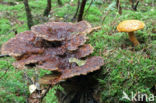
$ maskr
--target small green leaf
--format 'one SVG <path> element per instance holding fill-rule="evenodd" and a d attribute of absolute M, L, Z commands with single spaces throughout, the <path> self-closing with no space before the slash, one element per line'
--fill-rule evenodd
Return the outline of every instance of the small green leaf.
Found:
<path fill-rule="evenodd" d="M 69 62 L 71 63 L 75 62 L 78 66 L 81 66 L 85 64 L 87 62 L 84 60 L 80 60 L 76 58 L 69 58 Z"/>

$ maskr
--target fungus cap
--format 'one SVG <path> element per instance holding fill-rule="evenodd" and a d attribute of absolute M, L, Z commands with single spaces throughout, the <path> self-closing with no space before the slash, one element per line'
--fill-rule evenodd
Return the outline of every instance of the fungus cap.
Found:
<path fill-rule="evenodd" d="M 67 81 L 65 80 L 70 79 L 76 76 L 84 75 L 88 75 L 86 74 L 99 70 L 102 65 L 104 65 L 104 62 L 102 57 L 97 56 L 93 56 L 93 57 L 87 59 L 85 64 L 81 66 L 75 66 L 72 68 L 67 68 L 63 70 L 62 70 L 61 74 L 62 73 L 61 75 L 55 76 L 50 77 L 46 75 L 41 78 L 40 80 L 42 84 L 50 84 L 54 85 L 59 83 L 63 81 Z M 48 78 L 48 81 L 45 81 L 44 78 Z"/>
<path fill-rule="evenodd" d="M 136 20 L 126 20 L 122 22 L 117 26 L 117 30 L 120 32 L 132 32 L 138 30 L 143 29 L 145 25 L 142 21 Z"/>
<path fill-rule="evenodd" d="M 5 54 L 15 57 L 19 57 L 24 55 L 39 54 L 43 53 L 43 49 L 41 48 L 35 47 L 33 46 L 33 42 L 34 42 L 36 38 L 34 33 L 30 31 L 26 31 L 24 32 L 19 34 L 15 37 L 9 40 L 9 41 L 2 45 L 1 53 L 4 54 Z"/>
<path fill-rule="evenodd" d="M 37 35 L 36 36 L 44 39 L 48 41 L 58 41 L 69 40 L 71 39 L 80 33 L 87 34 L 88 30 L 92 29 L 91 28 L 91 25 L 86 21 L 82 21 L 77 23 L 61 22 L 49 22 L 47 23 L 34 26 L 31 28 L 32 32 L 33 32 Z"/>
<path fill-rule="evenodd" d="M 89 44 L 85 44 L 88 38 L 87 39 L 87 34 L 98 28 L 91 28 L 91 26 L 87 21 L 82 21 L 77 23 L 59 22 L 51 22 L 44 24 L 33 26 L 31 31 L 27 31 L 19 34 L 17 35 L 2 46 L 2 52 L 3 54 L 7 54 L 16 58 L 16 62 L 12 64 L 17 68 L 21 69 L 36 68 L 40 68 L 51 71 L 55 74 L 50 74 L 53 76 L 44 77 L 45 80 L 41 83 L 48 83 L 54 85 L 61 82 L 72 78 L 76 76 L 85 75 L 86 75 L 91 72 L 93 72 L 100 69 L 100 68 L 104 63 L 103 58 L 98 56 L 94 56 L 90 58 L 86 57 L 89 56 L 92 52 L 93 54 L 93 47 Z M 75 60 L 70 61 L 72 57 Z M 54 75 L 57 74 L 59 75 Z"/>

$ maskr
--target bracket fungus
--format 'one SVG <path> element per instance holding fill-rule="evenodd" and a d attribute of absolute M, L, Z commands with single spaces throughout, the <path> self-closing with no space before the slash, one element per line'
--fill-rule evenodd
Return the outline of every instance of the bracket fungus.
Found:
<path fill-rule="evenodd" d="M 72 78 L 81 76 L 82 75 L 86 75 L 91 72 L 93 72 L 100 69 L 100 67 L 104 64 L 103 59 L 103 58 L 98 56 L 88 57 L 93 51 L 93 47 L 89 44 L 85 44 L 87 37 L 86 35 L 96 29 L 91 27 L 89 23 L 85 21 L 82 21 L 77 23 L 57 22 L 49 22 L 44 24 L 38 25 L 32 27 L 31 31 L 28 31 L 21 33 L 12 39 L 11 39 L 6 43 L 2 46 L 2 54 L 7 54 L 14 57 L 16 60 L 16 62 L 12 64 L 17 68 L 21 69 L 33 67 L 34 68 L 40 68 L 48 70 L 53 72 L 52 74 L 43 76 L 40 80 L 41 85 L 42 84 L 47 84 L 52 85 L 52 86 Z"/>
<path fill-rule="evenodd" d="M 141 21 L 137 20 L 126 20 L 124 21 L 118 24 L 120 25 L 117 26 L 117 30 L 120 32 L 128 32 L 129 38 L 134 45 L 135 46 L 136 46 L 140 43 L 139 42 L 135 36 L 134 33 L 134 31 L 136 31 L 144 28 L 145 24 Z"/>

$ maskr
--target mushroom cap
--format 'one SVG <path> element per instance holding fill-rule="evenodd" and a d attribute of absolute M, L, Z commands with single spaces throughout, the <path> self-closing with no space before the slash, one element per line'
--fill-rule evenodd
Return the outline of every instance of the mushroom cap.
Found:
<path fill-rule="evenodd" d="M 88 56 L 92 53 L 94 48 L 90 45 L 85 43 L 88 39 L 86 34 L 87 34 L 94 30 L 89 23 L 85 21 L 82 21 L 77 23 L 59 22 L 50 22 L 45 24 L 34 26 L 33 26 L 31 31 L 27 31 L 19 34 L 17 35 L 2 46 L 2 52 L 3 54 L 7 54 L 16 58 L 16 62 L 12 64 L 17 68 L 21 69 L 36 68 L 41 68 L 46 70 L 53 71 L 55 75 L 55 73 L 59 74 L 59 75 L 50 76 L 46 77 L 47 80 L 42 81 L 45 83 L 49 83 L 54 85 L 61 82 L 71 78 L 76 77 L 74 76 L 86 75 L 89 73 L 100 69 L 100 68 L 104 63 L 103 58 L 98 56 L 94 56 L 90 58 L 86 57 Z M 77 60 L 75 61 L 70 62 L 71 58 L 73 58 Z"/>
<path fill-rule="evenodd" d="M 63 22 L 49 22 L 44 24 L 33 26 L 31 29 L 33 30 L 31 31 L 35 33 L 37 37 L 40 37 L 48 41 L 56 41 L 69 40 L 71 39 L 80 33 L 86 34 L 86 32 L 87 34 L 89 29 L 90 31 L 91 25 L 86 21 L 82 21 L 77 23 Z"/>
<path fill-rule="evenodd" d="M 83 75 L 87 75 L 89 73 L 100 69 L 101 66 L 104 65 L 104 61 L 102 57 L 98 56 L 94 56 L 92 57 L 87 59 L 85 64 L 81 66 L 76 66 L 72 68 L 68 69 L 65 69 L 62 74 L 58 80 L 58 81 L 65 80 L 71 78 L 75 76 Z"/>
<path fill-rule="evenodd" d="M 85 75 L 89 74 L 88 73 L 96 71 L 100 69 L 100 68 L 104 63 L 104 61 L 102 57 L 97 56 L 93 56 L 93 57 L 87 59 L 85 64 L 81 66 L 76 66 L 76 65 L 71 68 L 69 68 L 62 70 L 61 74 L 62 72 L 62 74 L 55 76 L 54 74 L 54 76 L 50 74 L 51 75 L 46 75 L 41 78 L 40 80 L 41 82 L 39 83 L 46 84 L 50 84 L 54 85 L 66 80 L 72 78 L 76 76 Z M 46 79 L 48 80 L 45 80 Z"/>
<path fill-rule="evenodd" d="M 117 26 L 117 30 L 120 32 L 132 32 L 138 30 L 143 29 L 145 25 L 142 21 L 136 20 L 126 20 L 124 21 L 118 24 L 120 25 Z"/>
<path fill-rule="evenodd" d="M 82 33 L 83 34 L 80 34 L 76 36 L 72 39 L 67 42 L 66 45 L 68 50 L 71 51 L 77 50 L 79 46 L 84 45 L 84 44 L 86 41 L 87 37 Z"/>
<path fill-rule="evenodd" d="M 25 54 L 26 55 L 37 54 L 35 53 L 39 54 L 43 52 L 43 49 L 41 48 L 35 47 L 32 45 L 36 38 L 34 33 L 30 31 L 26 31 L 26 32 L 21 33 L 17 35 L 15 35 L 17 36 L 13 38 L 9 40 L 9 41 L 2 45 L 1 53 L 4 54 L 5 54 L 15 57 L 19 57 Z"/>

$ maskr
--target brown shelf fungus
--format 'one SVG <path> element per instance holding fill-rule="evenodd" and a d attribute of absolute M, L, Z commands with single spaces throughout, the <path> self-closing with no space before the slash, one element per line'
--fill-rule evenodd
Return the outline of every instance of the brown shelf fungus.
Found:
<path fill-rule="evenodd" d="M 120 25 L 117 26 L 117 30 L 120 32 L 128 32 L 129 38 L 134 45 L 135 46 L 136 46 L 140 43 L 139 42 L 135 36 L 134 33 L 134 31 L 136 31 L 144 28 L 145 24 L 141 21 L 137 20 L 126 20 L 124 21 L 118 24 Z"/>
<path fill-rule="evenodd" d="M 103 59 L 102 57 L 96 56 L 88 57 L 93 51 L 93 47 L 89 44 L 84 44 L 87 40 L 87 34 L 99 29 L 99 26 L 96 30 L 96 28 L 92 28 L 90 24 L 86 21 L 82 21 L 77 23 L 59 22 L 51 22 L 44 24 L 33 26 L 31 31 L 27 31 L 19 34 L 15 37 L 11 39 L 6 43 L 2 46 L 2 54 L 7 54 L 14 57 L 17 60 L 13 64 L 16 68 L 23 69 L 34 68 L 39 69 L 43 69 L 48 70 L 52 72 L 52 74 L 43 76 L 40 80 L 40 84 L 44 84 L 52 86 L 59 84 L 62 86 L 67 93 L 66 95 L 68 99 L 66 100 L 69 102 L 64 102 L 59 99 L 61 103 L 73 103 L 72 100 L 80 98 L 78 97 L 71 97 L 73 98 L 67 96 L 71 91 L 75 94 L 76 93 L 85 87 L 87 92 L 86 93 L 92 88 L 92 85 L 96 85 L 96 83 L 93 83 L 92 80 L 88 79 L 88 73 L 91 73 L 95 71 L 100 70 L 100 67 L 104 64 Z M 35 92 L 33 92 L 30 96 L 29 101 L 32 103 L 37 100 L 36 98 L 40 101 L 42 99 L 42 95 L 41 98 L 35 97 Z M 75 85 L 75 81 L 79 81 L 80 78 L 85 78 L 84 80 L 82 79 L 80 84 L 79 85 Z M 68 91 L 68 87 L 64 86 L 64 84 L 72 86 L 70 91 Z M 93 98 L 92 94 L 87 98 Z M 86 98 L 80 93 L 82 97 L 81 99 Z M 68 81 L 72 81 L 70 83 L 66 82 Z M 57 93 L 61 95 L 62 92 Z M 80 103 L 78 102 L 73 102 L 76 103 Z M 91 77 L 93 76 L 89 76 L 89 78 Z M 85 102 L 83 103 L 87 103 L 89 102 Z M 34 87 L 34 84 L 33 86 L 30 87 Z M 80 86 L 85 85 L 82 87 Z"/>

